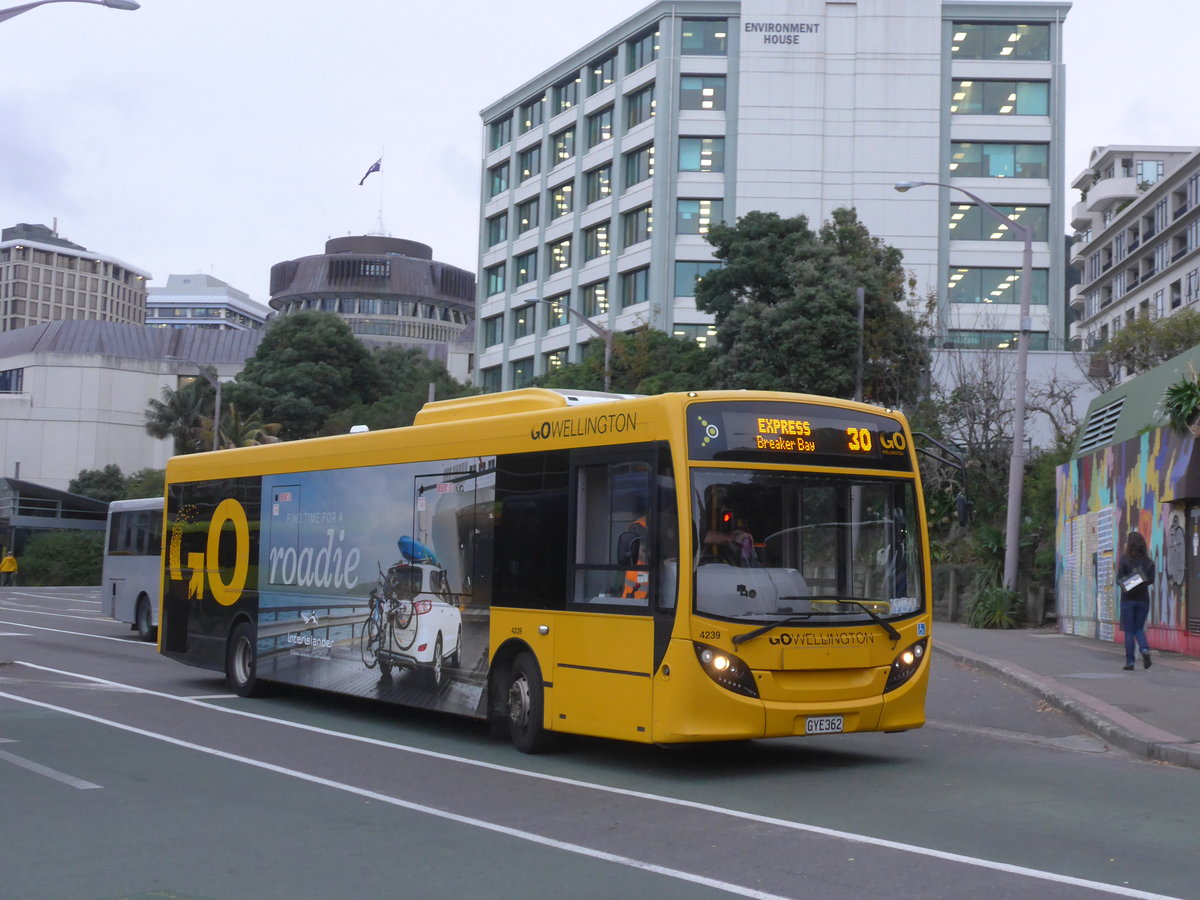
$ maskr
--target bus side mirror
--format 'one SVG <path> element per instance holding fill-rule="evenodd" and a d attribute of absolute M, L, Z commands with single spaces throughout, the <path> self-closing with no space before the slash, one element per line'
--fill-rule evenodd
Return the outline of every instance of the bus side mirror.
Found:
<path fill-rule="evenodd" d="M 960 492 L 955 499 L 957 515 L 957 520 L 960 527 L 967 527 L 970 523 L 970 502 L 965 493 Z"/>

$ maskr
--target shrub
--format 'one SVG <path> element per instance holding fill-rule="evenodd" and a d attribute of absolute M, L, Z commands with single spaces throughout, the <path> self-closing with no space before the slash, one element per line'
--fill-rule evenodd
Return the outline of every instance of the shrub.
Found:
<path fill-rule="evenodd" d="M 104 537 L 103 531 L 51 531 L 32 536 L 19 560 L 18 582 L 23 585 L 40 586 L 76 586 L 101 584 Z"/>
<path fill-rule="evenodd" d="M 1017 592 L 998 586 L 990 586 L 980 590 L 977 597 L 968 610 L 967 618 L 968 626 L 976 628 L 1011 629 L 1019 627 L 1023 613 L 1023 605 Z"/>

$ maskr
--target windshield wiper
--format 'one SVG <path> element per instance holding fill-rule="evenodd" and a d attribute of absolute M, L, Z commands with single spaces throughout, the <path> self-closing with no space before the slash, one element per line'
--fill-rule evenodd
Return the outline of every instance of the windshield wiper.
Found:
<path fill-rule="evenodd" d="M 851 605 L 858 607 L 885 631 L 892 640 L 897 641 L 901 638 L 900 633 L 891 625 L 883 619 L 865 603 L 857 599 L 838 597 L 812 597 L 808 599 L 813 603 L 835 603 Z"/>
<path fill-rule="evenodd" d="M 811 618 L 811 614 L 802 614 L 800 615 L 793 615 L 781 620 L 775 621 L 743 634 L 735 635 L 732 639 L 733 644 L 736 645 L 746 642 L 764 634 L 778 627 L 793 624 L 797 624 L 806 621 Z"/>

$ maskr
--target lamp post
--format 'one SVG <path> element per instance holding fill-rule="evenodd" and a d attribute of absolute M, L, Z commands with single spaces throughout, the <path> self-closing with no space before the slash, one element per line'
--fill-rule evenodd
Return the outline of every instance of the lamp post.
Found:
<path fill-rule="evenodd" d="M 219 450 L 219 428 L 221 397 L 221 383 L 219 377 L 210 376 L 204 366 L 189 357 L 166 355 L 164 358 L 168 360 L 189 362 L 199 370 L 200 374 L 215 390 L 215 398 L 213 422 L 213 432 L 212 451 Z"/>
<path fill-rule="evenodd" d="M 71 2 L 87 3 L 91 5 L 100 5 L 114 9 L 125 10 L 137 10 L 141 5 L 133 0 L 34 0 L 34 1 L 6 9 L 0 11 L 0 23 L 30 10 L 50 3 Z"/>
<path fill-rule="evenodd" d="M 1020 532 L 1020 523 L 1024 470 L 1024 418 L 1025 420 L 1029 338 L 1032 328 L 1030 313 L 1032 270 L 1032 228 L 1014 221 L 977 195 L 960 187 L 936 181 L 898 182 L 894 186 L 897 191 L 905 192 L 915 187 L 936 186 L 956 191 L 966 196 L 1013 231 L 1023 242 L 1023 248 L 1019 300 L 1019 315 L 1020 319 L 1013 403 L 1012 447 L 1010 461 L 1007 501 L 1006 538 L 1003 584 L 1008 590 L 1016 590 Z"/>
<path fill-rule="evenodd" d="M 611 390 L 611 361 L 613 337 L 613 332 L 595 323 L 585 314 L 563 303 L 545 298 L 535 298 L 540 302 L 546 303 L 552 306 L 558 306 L 568 313 L 575 314 L 590 329 L 604 341 L 604 388 L 606 392 Z"/>

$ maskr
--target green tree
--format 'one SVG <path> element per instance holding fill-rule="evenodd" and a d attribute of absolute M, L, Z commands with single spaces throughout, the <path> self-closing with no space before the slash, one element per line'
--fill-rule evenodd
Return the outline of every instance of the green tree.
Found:
<path fill-rule="evenodd" d="M 818 232 L 813 232 L 803 215 L 785 219 L 774 213 L 751 212 L 732 225 L 716 225 L 707 236 L 723 266 L 707 274 L 697 285 L 696 306 L 716 318 L 720 387 L 786 390 L 849 397 L 855 392 L 859 340 L 857 288 L 864 288 L 863 373 L 864 398 L 883 404 L 907 407 L 918 400 L 928 374 L 929 356 L 919 320 L 912 314 L 913 302 L 900 251 L 871 236 L 853 209 L 838 209 Z"/>
<path fill-rule="evenodd" d="M 1189 309 L 1181 309 L 1176 313 L 1153 320 L 1146 316 L 1139 316 L 1125 326 L 1094 353 L 1089 369 L 1094 385 L 1101 390 L 1107 390 L 1119 383 L 1123 371 L 1135 375 L 1148 370 L 1200 344 L 1200 312 Z"/>
<path fill-rule="evenodd" d="M 366 425 L 373 430 L 411 425 L 416 414 L 429 398 L 429 385 L 434 384 L 434 400 L 450 399 L 477 393 L 476 389 L 453 378 L 443 363 L 432 359 L 422 349 L 410 347 L 389 347 L 376 350 L 374 356 L 383 384 L 383 395 L 372 403 L 358 403 L 336 413 L 327 420 L 324 430 L 326 434 L 346 433 L 353 425 Z"/>
<path fill-rule="evenodd" d="M 68 492 L 107 502 L 123 498 L 125 493 L 126 480 L 119 466 L 115 464 L 108 464 L 103 469 L 83 470 L 69 482 Z"/>
<path fill-rule="evenodd" d="M 715 387 L 712 366 L 716 354 L 702 348 L 693 340 L 678 337 L 644 326 L 628 334 L 618 333 L 613 337 L 611 390 L 619 393 L 654 394 L 672 391 L 699 390 Z M 604 344 L 598 339 L 586 343 L 581 361 L 577 364 L 567 365 L 538 377 L 533 384 L 544 387 L 579 390 L 604 390 Z"/>
<path fill-rule="evenodd" d="M 260 410 L 267 421 L 282 423 L 280 437 L 289 440 L 311 437 L 321 434 L 328 420 L 336 413 L 357 404 L 371 404 L 382 396 L 384 387 L 378 363 L 342 320 L 332 313 L 305 311 L 277 319 L 267 330 L 254 357 L 249 360 L 235 383 L 224 388 L 230 400 L 242 408 Z"/>
<path fill-rule="evenodd" d="M 211 407 L 211 388 L 206 392 L 207 382 L 199 379 L 175 390 L 163 385 L 160 399 L 150 399 L 145 413 L 145 429 L 148 435 L 157 439 L 172 438 L 174 446 L 174 453 L 178 455 L 200 451 L 208 448 L 201 441 L 201 419 L 206 405 Z"/>
<path fill-rule="evenodd" d="M 144 468 L 133 473 L 126 478 L 123 499 L 135 499 L 159 496 L 163 496 L 165 492 L 165 469 Z"/>
<path fill-rule="evenodd" d="M 30 538 L 20 559 L 19 579 L 22 584 L 34 586 L 99 585 L 101 580 L 104 531 L 76 531 L 64 530 L 38 533 Z"/>

